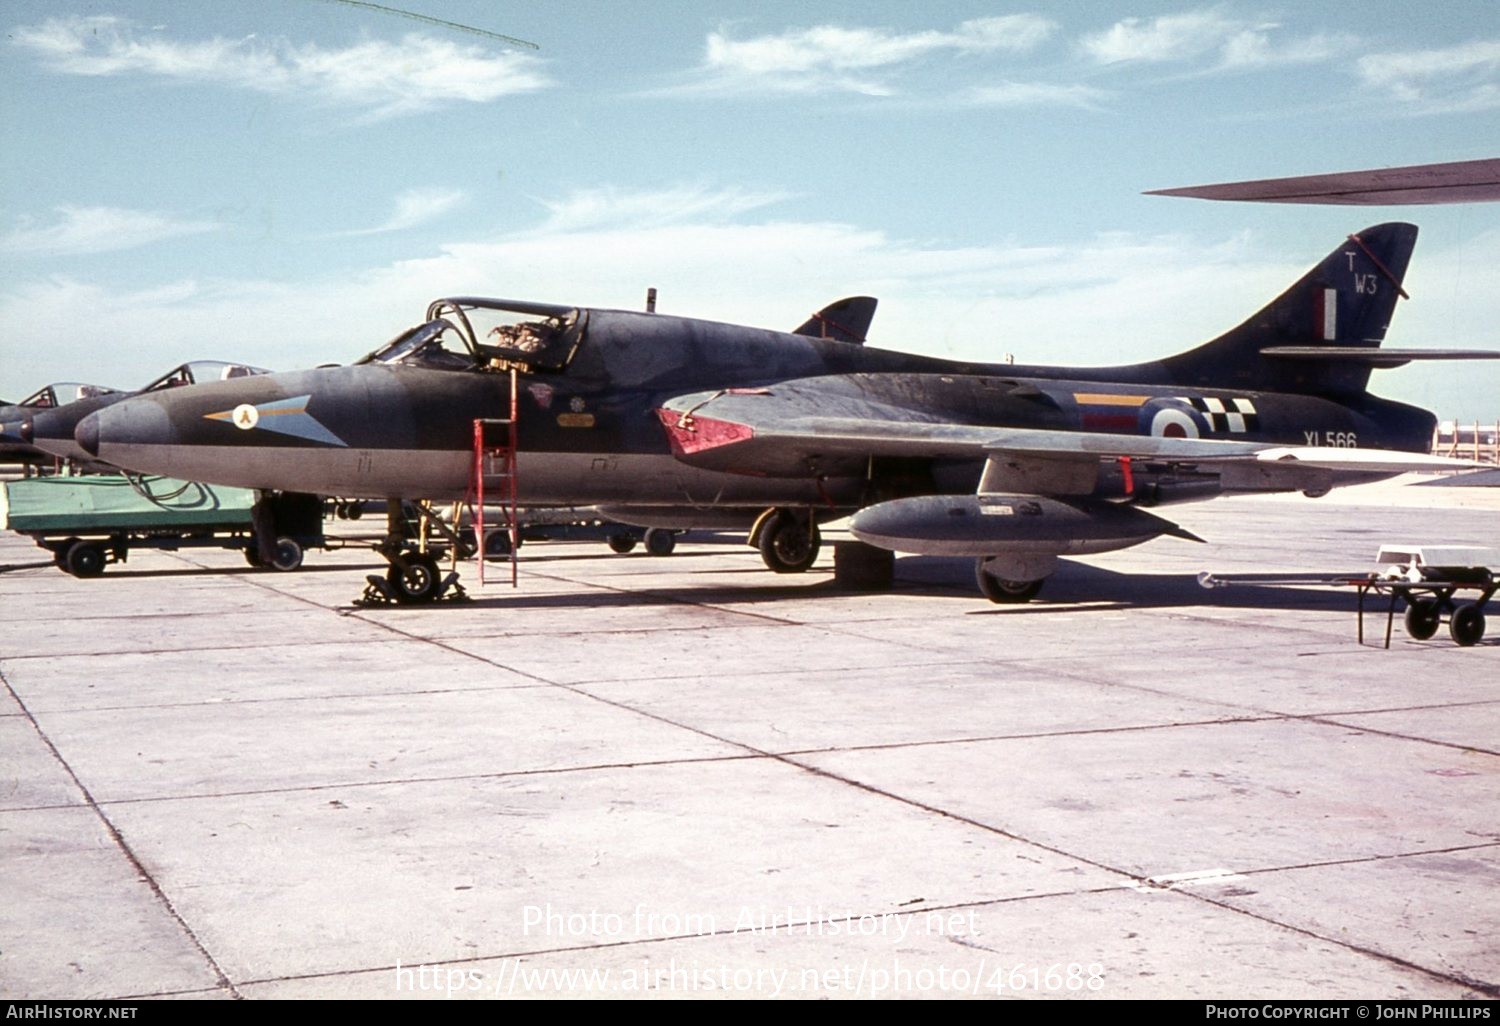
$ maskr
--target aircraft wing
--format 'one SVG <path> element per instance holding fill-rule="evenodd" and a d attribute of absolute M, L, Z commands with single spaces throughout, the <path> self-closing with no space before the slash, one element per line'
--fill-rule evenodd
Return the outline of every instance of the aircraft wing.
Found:
<path fill-rule="evenodd" d="M 1247 181 L 1150 191 L 1146 194 L 1237 201 L 1350 205 L 1466 203 L 1500 200 L 1500 158 L 1486 159 Z"/>
<path fill-rule="evenodd" d="M 695 393 L 672 398 L 656 411 L 677 458 L 705 469 L 767 477 L 834 476 L 863 473 L 870 458 L 891 457 L 987 461 L 980 492 L 1016 492 L 1052 495 L 1087 495 L 1093 491 L 1101 462 L 1131 460 L 1172 465 L 1189 465 L 1219 472 L 1227 488 L 1266 487 L 1319 490 L 1336 485 L 1340 476 L 1356 477 L 1417 471 L 1472 469 L 1477 463 L 1421 454 L 1370 449 L 1287 446 L 1238 440 L 1179 438 L 1038 428 L 1014 428 L 955 423 L 887 404 L 818 388 L 815 382 L 791 382 L 767 388 Z"/>

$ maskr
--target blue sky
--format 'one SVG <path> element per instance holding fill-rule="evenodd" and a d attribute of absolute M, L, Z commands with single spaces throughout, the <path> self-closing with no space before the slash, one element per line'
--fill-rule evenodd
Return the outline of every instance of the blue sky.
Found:
<path fill-rule="evenodd" d="M 791 328 L 828 300 L 859 292 L 881 298 L 871 344 L 945 356 L 1089 365 L 1149 359 L 1191 346 L 1239 322 L 1353 232 L 1382 220 L 1413 220 L 1423 231 L 1389 345 L 1500 347 L 1500 204 L 1362 209 L 1221 204 L 1140 195 L 1143 190 L 1226 180 L 1500 156 L 1500 16 L 1492 0 L 1340 3 L 863 3 L 406 0 L 386 5 L 455 24 L 440 25 L 337 0 L 98 2 L 0 0 L 0 119 L 0 396 L 15 399 L 50 380 L 79 379 L 136 388 L 180 361 L 218 357 L 285 369 L 354 359 L 421 317 L 430 298 L 469 294 L 636 308 L 654 285 L 664 312 Z M 1466 419 L 1500 417 L 1500 369 L 1448 363 L 1377 373 L 1375 391 Z"/>

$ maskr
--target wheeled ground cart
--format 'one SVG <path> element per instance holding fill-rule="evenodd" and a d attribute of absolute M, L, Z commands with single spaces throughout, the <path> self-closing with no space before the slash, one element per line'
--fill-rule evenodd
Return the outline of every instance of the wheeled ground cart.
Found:
<path fill-rule="evenodd" d="M 50 552 L 59 568 L 83 578 L 100 575 L 109 563 L 126 561 L 131 549 L 144 547 L 172 551 L 193 546 L 242 550 L 249 565 L 292 571 L 301 566 L 304 549 L 328 545 L 322 529 L 322 501 L 313 496 L 287 494 L 261 497 L 251 490 L 213 486 L 158 477 L 102 476 L 33 478 L 4 484 L 0 524 L 25 535 Z"/>

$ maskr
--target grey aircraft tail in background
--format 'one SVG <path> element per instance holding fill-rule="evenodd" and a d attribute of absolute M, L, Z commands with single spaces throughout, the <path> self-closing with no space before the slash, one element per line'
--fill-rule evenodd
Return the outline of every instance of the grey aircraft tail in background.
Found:
<path fill-rule="evenodd" d="M 1477 160 L 1450 162 L 1246 181 L 1150 191 L 1145 194 L 1220 200 L 1309 204 L 1360 205 L 1412 204 L 1424 205 L 1500 201 L 1500 157 Z"/>
<path fill-rule="evenodd" d="M 1296 490 L 1318 495 L 1337 485 L 1406 471 L 1466 465 L 1426 455 L 1436 419 L 1424 410 L 1376 397 L 1367 388 L 1371 371 L 1417 359 L 1500 358 L 1496 352 L 1381 349 L 1418 230 L 1392 222 L 1351 235 L 1289 289 L 1237 327 L 1196 349 L 1148 363 L 1089 369 L 957 362 L 860 345 L 875 301 L 861 298 L 833 305 L 792 333 L 651 313 L 476 298 L 439 299 L 424 320 L 354 365 L 245 378 L 135 396 L 83 419 L 75 438 L 87 453 L 126 469 L 249 488 L 371 498 L 462 499 L 473 484 L 475 419 L 507 417 L 515 387 L 517 492 L 521 505 L 598 506 L 612 519 L 652 526 L 746 525 L 769 568 L 782 572 L 804 571 L 818 554 L 818 523 L 852 515 L 851 532 L 863 541 L 835 562 L 875 568 L 863 579 L 888 579 L 891 551 L 974 557 L 981 591 L 995 601 L 1026 601 L 1063 556 L 1101 552 L 1188 532 L 1144 508 L 1235 492 Z"/>

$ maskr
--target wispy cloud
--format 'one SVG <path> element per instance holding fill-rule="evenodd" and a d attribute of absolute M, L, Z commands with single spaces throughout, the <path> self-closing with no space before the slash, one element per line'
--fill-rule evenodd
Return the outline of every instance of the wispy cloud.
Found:
<path fill-rule="evenodd" d="M 56 219 L 45 225 L 26 220 L 0 238 L 0 253 L 45 256 L 90 254 L 132 249 L 172 238 L 213 231 L 220 226 L 207 222 L 177 220 L 157 214 L 110 207 L 59 206 L 55 209 Z"/>
<path fill-rule="evenodd" d="M 1014 14 L 965 21 L 952 31 L 896 32 L 884 29 L 827 25 L 738 40 L 721 30 L 707 36 L 705 55 L 694 82 L 681 92 L 741 93 L 746 92 L 802 93 L 847 92 L 883 96 L 897 92 L 893 79 L 900 71 L 939 55 L 970 55 L 1000 52 L 1018 53 L 1030 50 L 1044 42 L 1056 29 L 1055 22 L 1036 14 Z"/>
<path fill-rule="evenodd" d="M 1358 44 L 1358 39 L 1352 35 L 1332 33 L 1317 33 L 1303 38 L 1289 39 L 1273 38 L 1271 30 L 1279 25 L 1266 28 L 1242 31 L 1225 41 L 1220 51 L 1220 67 L 1227 70 L 1264 67 L 1278 65 L 1315 63 L 1332 59 L 1352 51 Z"/>
<path fill-rule="evenodd" d="M 61 73 L 88 76 L 143 74 L 182 82 L 207 83 L 364 109 L 379 117 L 411 113 L 454 102 L 486 103 L 507 95 L 537 91 L 551 85 L 541 59 L 527 54 L 501 53 L 418 34 L 407 34 L 399 44 L 373 39 L 340 50 L 254 38 L 175 41 L 151 32 L 139 33 L 130 21 L 112 16 L 52 18 L 39 25 L 19 27 L 12 32 L 13 42 Z"/>
<path fill-rule="evenodd" d="M 1389 93 L 1395 99 L 1423 112 L 1455 112 L 1485 110 L 1500 107 L 1500 40 L 1486 40 L 1440 49 L 1367 55 L 1358 61 L 1358 73 L 1365 83 Z"/>
<path fill-rule="evenodd" d="M 1226 40 L 1242 31 L 1243 23 L 1211 10 L 1207 10 L 1145 19 L 1131 17 L 1118 22 L 1107 30 L 1083 37 L 1080 45 L 1085 54 L 1102 64 L 1179 61 L 1195 58 L 1222 46 Z"/>
<path fill-rule="evenodd" d="M 538 230 L 542 233 L 571 233 L 590 230 L 649 229 L 686 222 L 722 223 L 749 211 L 765 207 L 787 198 L 785 193 L 748 191 L 734 188 L 714 189 L 704 185 L 682 185 L 658 190 L 624 190 L 610 187 L 579 190 L 557 200 L 540 200 L 550 216 Z"/>
<path fill-rule="evenodd" d="M 1293 38 L 1276 22 L 1253 22 L 1227 15 L 1217 8 L 1151 18 L 1125 18 L 1106 30 L 1082 37 L 1079 48 L 1089 58 L 1100 65 L 1205 62 L 1214 70 L 1231 70 L 1327 60 L 1350 49 L 1356 41 L 1351 36 L 1325 33 Z"/>
<path fill-rule="evenodd" d="M 960 94 L 961 100 L 968 105 L 1010 108 L 1021 108 L 1059 106 L 1098 110 L 1113 94 L 1107 91 L 1080 84 L 1067 85 L 1035 82 L 1006 82 L 998 84 L 971 88 Z"/>
<path fill-rule="evenodd" d="M 406 230 L 432 221 L 462 204 L 468 198 L 463 191 L 437 188 L 418 188 L 404 191 L 396 197 L 393 211 L 387 221 L 377 227 L 340 233 L 341 236 L 361 236 L 388 233 Z"/>

